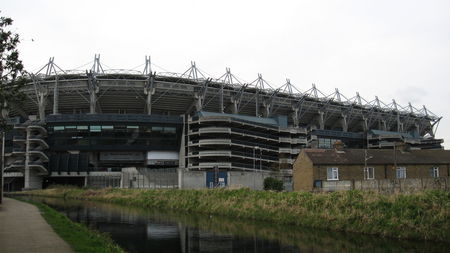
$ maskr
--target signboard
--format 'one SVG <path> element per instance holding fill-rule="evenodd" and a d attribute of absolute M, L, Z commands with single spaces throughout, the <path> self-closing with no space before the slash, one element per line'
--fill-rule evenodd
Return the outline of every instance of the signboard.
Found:
<path fill-rule="evenodd" d="M 178 165 L 179 155 L 179 153 L 175 151 L 149 151 L 147 154 L 147 164 L 150 165 L 159 165 L 174 166 Z"/>

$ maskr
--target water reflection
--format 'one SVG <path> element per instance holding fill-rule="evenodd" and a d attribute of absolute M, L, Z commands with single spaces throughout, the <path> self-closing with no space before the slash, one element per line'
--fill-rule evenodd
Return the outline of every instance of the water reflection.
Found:
<path fill-rule="evenodd" d="M 65 214 L 74 221 L 83 223 L 102 232 L 109 233 L 113 240 L 129 252 L 180 252 L 184 253 L 197 252 L 364 252 L 446 252 L 450 245 L 445 243 L 389 239 L 372 236 L 308 229 L 293 226 L 277 225 L 252 221 L 243 221 L 216 216 L 192 214 L 183 214 L 157 210 L 148 210 L 100 203 L 49 198 L 32 198 L 36 200 L 44 202 Z"/>

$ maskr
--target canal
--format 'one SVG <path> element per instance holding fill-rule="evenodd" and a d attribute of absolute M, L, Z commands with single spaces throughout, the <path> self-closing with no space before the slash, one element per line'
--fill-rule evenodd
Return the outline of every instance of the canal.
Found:
<path fill-rule="evenodd" d="M 280 252 L 448 252 L 450 245 L 445 243 L 426 241 L 401 240 L 341 232 L 316 230 L 312 229 L 244 220 L 240 220 L 221 217 L 184 213 L 177 213 L 159 210 L 149 210 L 94 202 L 32 197 L 29 198 L 35 201 L 40 201 L 50 206 L 69 217 L 72 221 L 83 223 L 92 228 L 109 234 L 113 240 L 128 252 L 179 252 L 183 253 L 200 252 L 269 252 L 273 253 Z"/>

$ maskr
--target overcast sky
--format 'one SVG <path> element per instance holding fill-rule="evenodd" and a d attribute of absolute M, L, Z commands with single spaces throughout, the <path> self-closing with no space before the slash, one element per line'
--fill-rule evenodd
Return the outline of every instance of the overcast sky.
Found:
<path fill-rule="evenodd" d="M 54 56 L 57 64 L 64 69 L 74 69 L 92 61 L 96 53 L 101 54 L 101 60 L 105 68 L 132 69 L 142 70 L 145 55 L 151 55 L 153 63 L 164 69 L 153 68 L 157 71 L 185 72 L 192 59 L 201 70 L 215 77 L 220 77 L 228 66 L 240 78 L 249 82 L 254 80 L 259 72 L 274 87 L 281 87 L 287 77 L 301 91 L 307 91 L 313 82 L 324 94 L 330 94 L 337 88 L 348 98 L 353 97 L 357 91 L 368 101 L 374 100 L 375 94 L 388 105 L 394 99 L 404 107 L 410 102 L 417 108 L 424 106 L 442 118 L 436 137 L 446 139 L 445 148 L 450 149 L 450 1 L 414 1 L 410 0 L 400 1 L 361 0 L 349 1 L 248 1 L 176 0 L 152 1 L 86 1 L 2 0 L 1 16 L 8 16 L 14 19 L 14 28 L 21 36 L 21 56 L 27 70 L 34 71 L 45 65 L 49 57 Z"/>

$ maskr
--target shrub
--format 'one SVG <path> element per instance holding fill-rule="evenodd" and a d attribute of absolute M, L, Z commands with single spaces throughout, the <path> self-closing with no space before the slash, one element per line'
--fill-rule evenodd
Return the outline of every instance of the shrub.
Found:
<path fill-rule="evenodd" d="M 281 191 L 285 188 L 283 188 L 283 182 L 280 180 L 272 177 L 268 177 L 264 179 L 264 190 L 270 190 Z"/>

